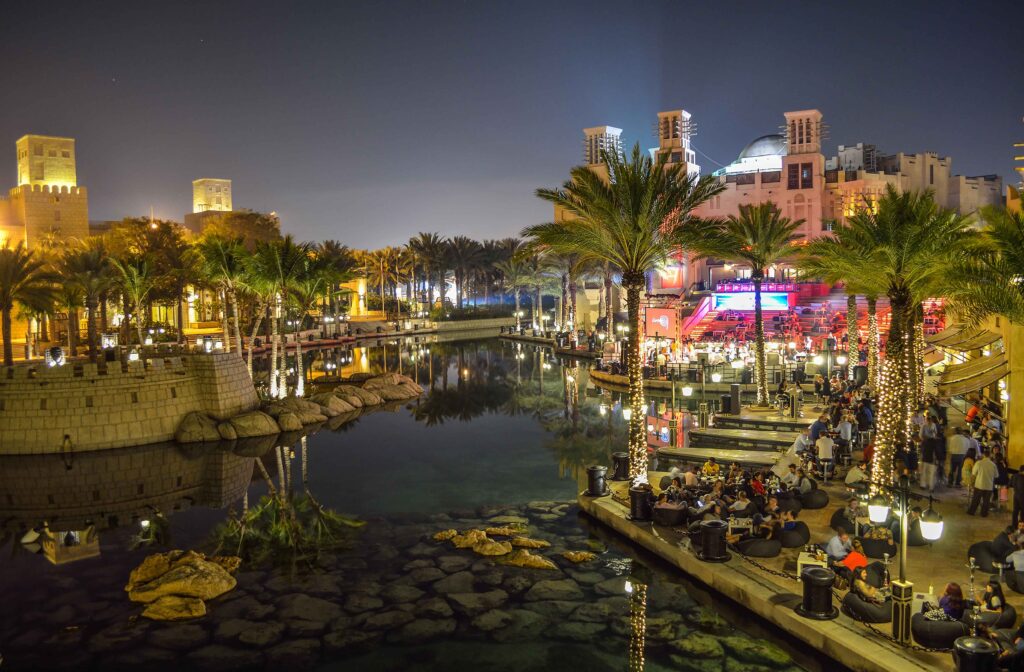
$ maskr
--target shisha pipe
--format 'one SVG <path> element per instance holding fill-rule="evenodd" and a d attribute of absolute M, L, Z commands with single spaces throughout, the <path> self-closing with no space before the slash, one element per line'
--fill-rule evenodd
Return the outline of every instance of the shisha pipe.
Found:
<path fill-rule="evenodd" d="M 977 624 L 980 619 L 980 605 L 977 600 L 975 591 L 974 578 L 975 570 L 979 568 L 975 561 L 975 557 L 971 555 L 966 566 L 970 572 L 970 588 L 971 600 L 974 605 L 971 616 L 971 636 L 977 636 Z"/>

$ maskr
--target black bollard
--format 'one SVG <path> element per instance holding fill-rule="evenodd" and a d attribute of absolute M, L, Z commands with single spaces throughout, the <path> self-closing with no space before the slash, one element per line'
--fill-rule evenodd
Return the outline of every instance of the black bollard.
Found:
<path fill-rule="evenodd" d="M 700 528 L 700 548 L 697 553 L 698 558 L 706 562 L 727 562 L 731 557 L 727 550 L 726 535 L 728 524 L 720 520 L 701 521 Z"/>
<path fill-rule="evenodd" d="M 617 452 L 612 454 L 613 463 L 611 480 L 618 481 L 629 480 L 629 461 L 628 454 L 624 452 Z"/>
<path fill-rule="evenodd" d="M 592 465 L 587 467 L 588 487 L 586 494 L 592 497 L 600 497 L 608 494 L 606 479 L 607 467 L 600 465 Z"/>
<path fill-rule="evenodd" d="M 803 617 L 816 620 L 831 620 L 836 618 L 839 612 L 832 604 L 832 594 L 831 590 L 835 580 L 835 573 L 827 568 L 812 566 L 804 569 L 800 577 L 803 584 L 803 599 L 801 604 L 795 607 L 795 611 Z"/>
<path fill-rule="evenodd" d="M 634 521 L 641 522 L 651 521 L 653 512 L 652 510 L 651 493 L 650 486 L 633 486 L 629 488 L 630 506 L 630 510 L 629 519 Z"/>
<path fill-rule="evenodd" d="M 958 672 L 995 672 L 1000 651 L 999 647 L 992 640 L 969 636 L 963 636 L 954 641 L 954 659 L 956 663 Z"/>

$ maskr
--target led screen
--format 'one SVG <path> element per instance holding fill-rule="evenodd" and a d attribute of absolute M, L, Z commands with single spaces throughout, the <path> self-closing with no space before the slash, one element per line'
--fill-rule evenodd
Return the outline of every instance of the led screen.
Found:
<path fill-rule="evenodd" d="M 714 298 L 714 310 L 719 311 L 729 310 L 744 311 L 754 311 L 754 292 L 738 292 L 736 293 L 715 293 Z M 762 309 L 766 311 L 784 311 L 788 309 L 788 293 L 765 292 L 761 294 Z"/>

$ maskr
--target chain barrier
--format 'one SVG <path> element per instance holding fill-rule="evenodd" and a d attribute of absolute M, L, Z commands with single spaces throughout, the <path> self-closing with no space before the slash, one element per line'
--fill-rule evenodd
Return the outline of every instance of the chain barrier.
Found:
<path fill-rule="evenodd" d="M 891 635 L 877 628 L 874 624 L 860 620 L 847 613 L 854 621 L 862 624 L 875 634 L 901 647 L 911 650 L 930 653 L 953 653 L 953 648 L 937 648 L 925 647 L 915 644 L 910 644 L 901 642 Z M 748 556 L 744 555 L 735 545 L 729 543 L 729 548 L 735 552 L 741 559 L 760 570 L 770 575 L 790 580 L 800 580 L 798 576 L 787 572 L 770 568 Z M 830 592 L 834 600 L 841 606 L 843 599 L 834 587 Z"/>

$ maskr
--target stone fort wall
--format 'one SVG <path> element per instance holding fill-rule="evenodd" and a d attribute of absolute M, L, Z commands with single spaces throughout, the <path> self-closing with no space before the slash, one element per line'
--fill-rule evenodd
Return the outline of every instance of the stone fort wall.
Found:
<path fill-rule="evenodd" d="M 41 364 L 0 367 L 0 454 L 27 454 L 66 453 L 64 437 L 69 436 L 71 452 L 133 446 L 172 440 L 177 427 L 188 412 L 201 411 L 221 420 L 257 408 L 258 399 L 244 362 L 236 353 L 198 353 L 170 356 L 156 356 L 134 362 L 70 363 L 56 368 Z"/>

